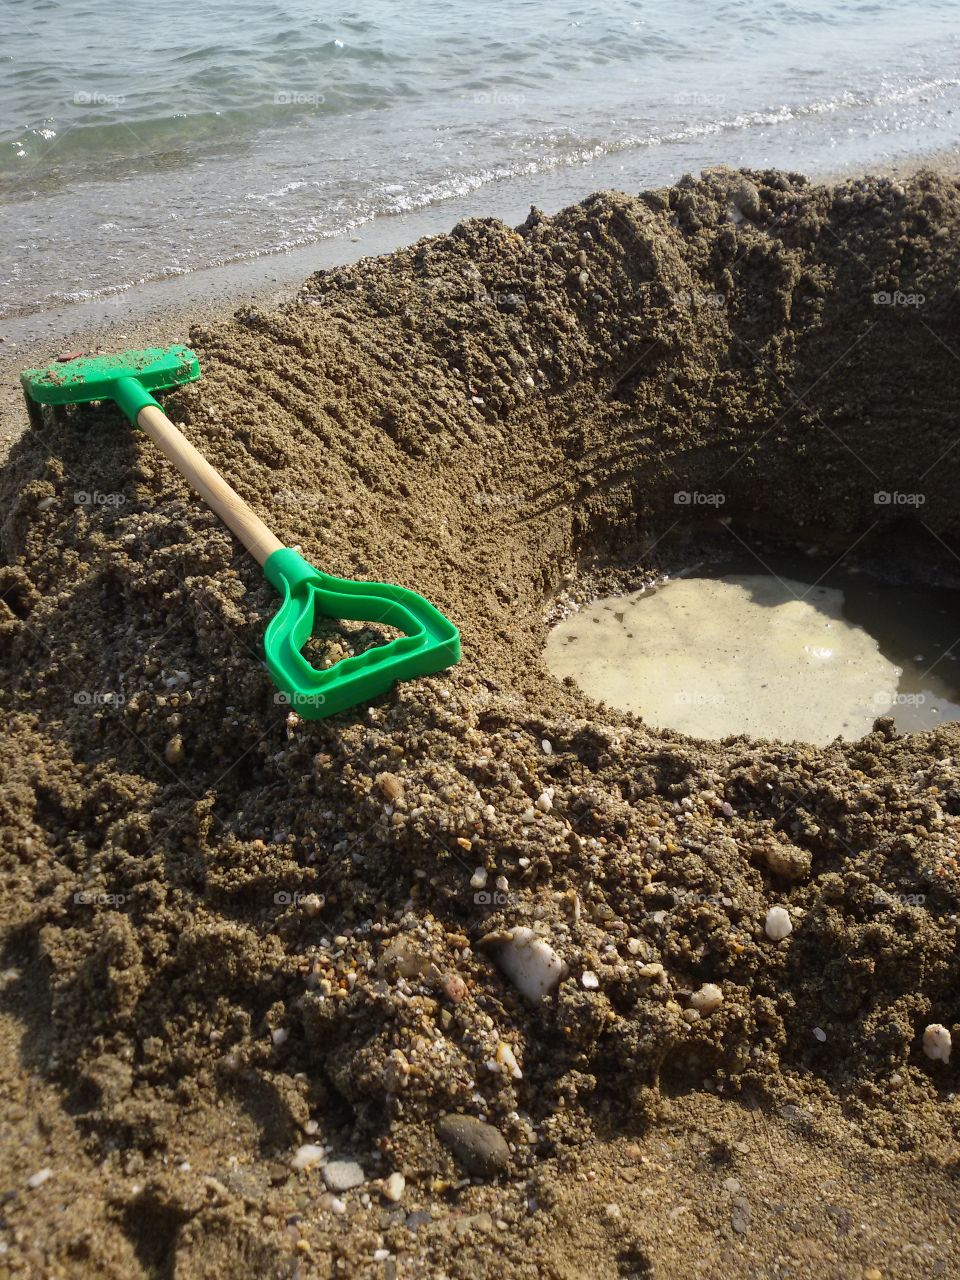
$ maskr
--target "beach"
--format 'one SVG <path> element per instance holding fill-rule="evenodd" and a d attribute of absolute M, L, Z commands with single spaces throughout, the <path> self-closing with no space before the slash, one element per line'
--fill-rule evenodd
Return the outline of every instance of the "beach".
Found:
<path fill-rule="evenodd" d="M 901 737 L 882 716 L 863 740 L 820 747 L 736 739 L 708 742 L 646 725 L 548 677 L 540 650 L 549 607 L 627 590 L 664 563 L 677 483 L 724 489 L 727 514 L 757 539 L 775 535 L 845 551 L 868 529 L 874 553 L 949 575 L 957 531 L 950 426 L 937 409 L 960 379 L 952 338 L 958 183 L 933 171 L 820 186 L 783 173 L 719 169 L 656 192 L 600 194 L 517 226 L 476 219 L 401 251 L 316 274 L 282 307 L 248 304 L 191 326 L 204 377 L 165 399 L 169 413 L 287 542 L 333 573 L 415 585 L 461 626 L 464 661 L 439 677 L 405 684 L 359 713 L 309 723 L 277 703 L 255 655 L 274 602 L 256 567 L 154 452 L 108 409 L 49 420 L 14 444 L 3 473 L 6 881 L 5 1180 L 14 1265 L 27 1273 L 147 1275 L 290 1274 L 927 1276 L 955 1270 L 953 1171 L 958 1152 L 952 1066 L 922 1051 L 926 1024 L 955 1025 L 957 724 Z M 876 526 L 872 470 L 893 485 L 924 472 L 926 541 Z M 330 658 L 376 643 L 376 627 L 322 628 Z M 925 298 L 924 311 L 877 304 L 879 289 Z M 528 991 L 530 955 L 544 969 L 544 1000 Z M 116 498 L 76 507 L 76 492 Z M 774 906 L 791 928 L 771 933 Z"/>
<path fill-rule="evenodd" d="M 30 6 L 10 19 L 11 76 L 0 78 L 0 199 L 10 215 L 0 278 L 0 1276 L 149 1280 L 476 1277 L 924 1280 L 958 1274 L 960 721 L 907 734 L 880 707 L 868 732 L 812 742 L 679 732 L 597 699 L 547 666 L 544 648 L 557 623 L 581 619 L 589 648 L 592 605 L 655 590 L 722 543 L 762 564 L 784 551 L 898 583 L 960 590 L 956 405 L 960 389 L 960 178 L 952 34 L 947 7 L 793 5 L 704 12 L 617 3 L 593 19 L 573 6 L 476 14 L 451 5 L 406 23 L 385 4 L 330 19 L 293 0 L 275 13 L 214 4 L 103 43 L 78 7 L 41 51 Z M 162 394 L 163 410 L 277 535 L 327 574 L 415 589 L 460 628 L 462 661 L 332 717 L 310 720 L 276 690 L 264 663 L 264 632 L 280 601 L 254 561 L 148 439 L 107 402 L 28 417 L 18 373 L 58 357 L 175 343 L 197 351 L 201 379 Z M 386 625 L 319 617 L 307 653 L 322 668 L 390 641 Z"/>

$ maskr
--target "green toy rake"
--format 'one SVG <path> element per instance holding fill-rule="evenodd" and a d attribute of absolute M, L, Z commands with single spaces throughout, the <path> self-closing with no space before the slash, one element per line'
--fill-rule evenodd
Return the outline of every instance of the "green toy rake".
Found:
<path fill-rule="evenodd" d="M 455 626 L 417 592 L 395 585 L 344 580 L 322 572 L 281 542 L 165 415 L 151 392 L 181 385 L 201 376 L 196 354 L 181 345 L 100 356 L 74 358 L 21 374 L 25 396 L 39 404 L 60 405 L 113 399 L 130 421 L 146 433 L 262 566 L 267 580 L 283 595 L 283 602 L 266 631 L 264 644 L 267 667 L 286 701 L 304 718 L 321 719 L 386 692 L 397 680 L 434 674 L 460 661 L 459 634 Z M 342 660 L 325 670 L 316 670 L 301 652 L 312 631 L 317 612 L 328 617 L 383 623 L 406 633 L 386 644 Z"/>

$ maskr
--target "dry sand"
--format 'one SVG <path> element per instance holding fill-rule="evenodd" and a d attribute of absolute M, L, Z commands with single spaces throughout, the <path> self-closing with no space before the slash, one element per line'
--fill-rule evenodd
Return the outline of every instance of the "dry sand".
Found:
<path fill-rule="evenodd" d="M 2 473 L 2 924 L 4 929 L 0 1273 L 61 1276 L 917 1277 L 958 1274 L 956 1065 L 927 1059 L 920 1038 L 931 1021 L 960 1034 L 957 974 L 960 725 L 900 738 L 884 719 L 859 743 L 698 742 L 598 706 L 548 675 L 541 654 L 553 597 L 623 588 L 657 567 L 659 539 L 677 522 L 676 490 L 724 491 L 724 512 L 739 530 L 950 565 L 958 543 L 960 184 L 934 172 L 813 187 L 794 174 L 716 172 L 638 197 L 609 192 L 516 229 L 476 219 L 400 252 L 312 277 L 296 302 L 194 327 L 204 380 L 167 399 L 168 412 L 287 541 L 334 574 L 398 581 L 422 591 L 462 627 L 464 662 L 444 676 L 404 686 L 358 714 L 305 724 L 279 706 L 260 662 L 262 630 L 276 603 L 256 568 L 145 440 L 107 409 L 42 421 L 15 443 Z M 530 928 L 564 967 L 557 989 L 534 1003 L 505 974 L 505 936 Z M 332 1195 L 318 1170 L 290 1168 L 304 1142 L 361 1164 L 364 1183 Z M 317 652 L 333 658 L 378 638 L 370 626 L 322 627 Z M 925 493 L 922 524 L 874 503 L 879 489 Z M 436 1122 L 458 1112 L 486 1123 L 468 1149 Z M 777 943 L 763 929 L 771 905 L 787 908 L 794 931 Z M 701 984 L 720 986 L 720 1007 L 696 1016 Z M 395 1171 L 406 1179 L 399 1205 L 380 1192 Z"/>

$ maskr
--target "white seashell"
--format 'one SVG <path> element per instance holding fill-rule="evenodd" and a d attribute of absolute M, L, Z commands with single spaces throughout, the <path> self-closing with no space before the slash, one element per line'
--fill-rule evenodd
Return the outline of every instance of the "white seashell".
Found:
<path fill-rule="evenodd" d="M 765 930 L 767 937 L 774 941 L 780 941 L 787 937 L 792 931 L 793 926 L 788 912 L 784 907 L 774 906 L 769 909 L 765 921 Z"/>
<path fill-rule="evenodd" d="M 536 1001 L 555 991 L 565 973 L 566 967 L 558 954 L 547 942 L 528 927 L 518 926 L 508 931 L 487 935 L 476 945 L 491 950 L 499 967 L 528 1000 Z"/>
<path fill-rule="evenodd" d="M 942 1024 L 929 1024 L 924 1030 L 922 1042 L 923 1051 L 931 1060 L 949 1062 L 952 1048 L 952 1038 L 950 1032 Z"/>
<path fill-rule="evenodd" d="M 298 1148 L 291 1162 L 291 1167 L 296 1170 L 308 1170 L 324 1160 L 326 1153 L 324 1147 L 314 1144 L 304 1144 Z"/>
<path fill-rule="evenodd" d="M 723 993 L 720 987 L 712 983 L 704 983 L 701 988 L 692 994 L 689 1002 L 690 1008 L 697 1011 L 702 1016 L 708 1016 L 718 1008 L 723 1000 Z"/>
<path fill-rule="evenodd" d="M 398 1203 L 402 1198 L 405 1188 L 405 1178 L 403 1174 L 399 1172 L 394 1172 L 385 1179 L 382 1186 L 382 1193 L 384 1198 L 393 1203 Z"/>
<path fill-rule="evenodd" d="M 496 1063 L 501 1070 L 515 1079 L 522 1079 L 522 1073 L 511 1046 L 502 1040 L 498 1045 L 496 1053 Z"/>

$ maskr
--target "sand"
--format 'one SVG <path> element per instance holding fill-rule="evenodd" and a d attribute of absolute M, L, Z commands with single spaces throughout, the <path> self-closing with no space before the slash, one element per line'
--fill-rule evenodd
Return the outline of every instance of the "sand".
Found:
<path fill-rule="evenodd" d="M 277 704 L 260 660 L 263 628 L 277 602 L 256 568 L 146 441 L 106 408 L 39 422 L 15 443 L 3 469 L 0 645 L 5 733 L 0 749 L 4 953 L 0 1178 L 6 1274 L 136 1276 L 924 1276 L 956 1273 L 957 1066 L 924 1057 L 923 1027 L 936 1021 L 960 1034 L 956 967 L 960 726 L 902 737 L 882 718 L 861 741 L 817 747 L 740 739 L 701 742 L 598 705 L 548 674 L 541 655 L 555 596 L 629 589 L 658 568 L 658 541 L 677 524 L 677 489 L 725 493 L 724 514 L 739 531 L 846 550 L 863 543 L 945 572 L 958 538 L 956 431 L 960 186 L 935 172 L 814 187 L 796 174 L 716 172 L 638 197 L 602 192 L 550 219 L 534 210 L 519 229 L 477 219 L 393 254 L 310 277 L 296 302 L 194 327 L 204 379 L 167 399 L 167 411 L 285 540 L 333 574 L 397 581 L 422 591 L 462 627 L 462 665 L 333 720 L 306 724 Z M 492 936 L 530 927 L 563 961 L 564 980 L 540 1004 L 525 1000 L 496 964 Z M 305 1142 L 362 1165 L 362 1187 L 327 1193 L 320 1170 L 290 1167 Z M 441 1138 L 437 1121 L 456 1112 L 492 1125 L 486 1172 Z M 334 658 L 378 638 L 373 627 L 321 627 L 318 653 Z M 923 515 L 875 502 L 876 491 L 924 492 Z M 772 904 L 788 908 L 794 931 L 776 944 L 763 931 Z M 722 1005 L 698 1019 L 690 998 L 704 982 L 721 986 Z M 406 1178 L 399 1206 L 379 1190 L 394 1171 Z"/>

